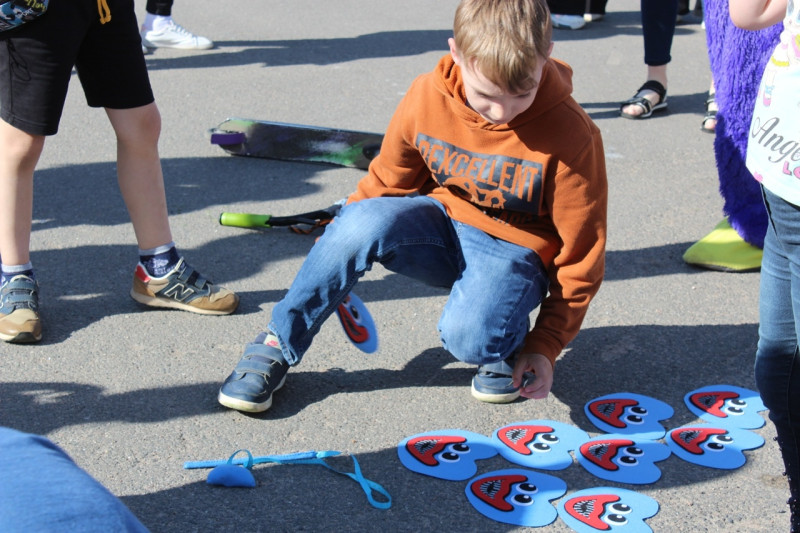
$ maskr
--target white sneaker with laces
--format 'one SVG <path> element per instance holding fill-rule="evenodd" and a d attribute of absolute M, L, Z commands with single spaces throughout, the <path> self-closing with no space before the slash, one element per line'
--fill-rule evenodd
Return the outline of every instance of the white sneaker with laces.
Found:
<path fill-rule="evenodd" d="M 142 28 L 141 33 L 142 43 L 145 48 L 167 48 L 188 49 L 203 50 L 212 48 L 215 44 L 209 39 L 202 36 L 195 35 L 173 21 L 171 21 L 166 26 L 158 31 L 154 30 L 146 30 Z"/>
<path fill-rule="evenodd" d="M 575 30 L 583 28 L 586 23 L 583 16 L 579 15 L 550 14 L 553 27 L 559 29 L 566 29 Z"/>

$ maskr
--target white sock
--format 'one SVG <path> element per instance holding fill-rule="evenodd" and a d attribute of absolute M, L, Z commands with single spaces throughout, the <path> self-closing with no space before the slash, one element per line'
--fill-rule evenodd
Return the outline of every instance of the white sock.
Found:
<path fill-rule="evenodd" d="M 172 22 L 172 17 L 170 16 L 155 15 L 150 13 L 146 13 L 145 22 L 144 20 L 143 29 L 146 31 L 150 31 L 161 32 L 165 27 L 169 26 Z"/>

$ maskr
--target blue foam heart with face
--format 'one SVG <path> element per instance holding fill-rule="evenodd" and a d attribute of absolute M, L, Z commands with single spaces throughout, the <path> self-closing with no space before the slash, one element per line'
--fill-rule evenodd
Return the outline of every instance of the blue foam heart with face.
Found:
<path fill-rule="evenodd" d="M 744 465 L 747 459 L 742 450 L 760 448 L 764 443 L 764 439 L 759 435 L 751 431 L 737 428 L 725 428 L 718 425 L 704 424 L 696 424 L 678 427 L 667 432 L 666 439 L 667 444 L 675 455 L 688 462 L 702 466 L 720 469 L 735 469 Z"/>
<path fill-rule="evenodd" d="M 528 527 L 541 527 L 552 523 L 558 516 L 557 511 L 550 501 L 558 498 L 566 492 L 567 485 L 563 480 L 550 475 L 522 469 L 508 469 L 483 474 L 470 480 L 465 489 L 467 500 L 484 516 L 499 522 Z"/>
<path fill-rule="evenodd" d="M 594 533 L 601 532 L 624 533 L 651 533 L 652 529 L 644 521 L 658 513 L 659 503 L 651 497 L 626 489 L 609 487 L 598 487 L 581 490 L 569 495 L 558 504 L 558 513 L 563 522 L 577 533 Z"/>
<path fill-rule="evenodd" d="M 673 416 L 674 410 L 671 406 L 659 400 L 645 396 L 631 393 L 624 392 L 596 398 L 587 403 L 584 408 L 585 413 L 591 422 L 603 432 L 638 436 L 645 439 L 656 440 L 661 438 L 665 435 L 666 429 L 659 421 L 668 419 Z"/>
<path fill-rule="evenodd" d="M 514 423 L 500 428 L 493 433 L 492 440 L 502 456 L 513 463 L 526 467 L 548 470 L 558 470 L 565 469 L 574 462 L 569 452 L 575 450 L 583 443 L 589 439 L 589 435 L 575 426 L 551 420 L 532 420 Z"/>
<path fill-rule="evenodd" d="M 686 394 L 684 400 L 690 411 L 700 418 L 718 426 L 745 429 L 756 429 L 762 427 L 765 423 L 765 419 L 757 413 L 767 410 L 757 391 L 729 385 L 715 385 L 700 388 Z"/>
<path fill-rule="evenodd" d="M 476 461 L 496 456 L 498 451 L 491 440 L 487 436 L 467 431 L 449 429 L 418 434 L 404 439 L 398 446 L 398 455 L 402 464 L 412 471 L 441 479 L 454 481 L 459 480 L 465 480 L 475 475 L 477 468 Z"/>
<path fill-rule="evenodd" d="M 661 477 L 661 471 L 655 463 L 667 459 L 671 454 L 669 447 L 662 443 L 629 435 L 615 434 L 606 434 L 591 439 L 579 447 L 577 455 L 578 462 L 590 473 L 602 479 L 621 483 L 638 484 L 646 484 L 653 483 Z"/>
<path fill-rule="evenodd" d="M 347 295 L 343 302 L 336 308 L 337 315 L 348 339 L 360 350 L 366 353 L 374 353 L 378 347 L 378 341 L 377 330 L 372 317 L 362 300 L 352 292 Z"/>

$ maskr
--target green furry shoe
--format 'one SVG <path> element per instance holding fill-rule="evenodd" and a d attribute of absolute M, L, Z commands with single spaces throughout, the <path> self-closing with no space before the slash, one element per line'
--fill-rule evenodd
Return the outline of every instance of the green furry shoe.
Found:
<path fill-rule="evenodd" d="M 708 269 L 729 272 L 751 272 L 760 270 L 763 251 L 743 240 L 741 236 L 731 227 L 726 217 L 707 235 L 688 248 L 682 259 L 689 264 Z"/>

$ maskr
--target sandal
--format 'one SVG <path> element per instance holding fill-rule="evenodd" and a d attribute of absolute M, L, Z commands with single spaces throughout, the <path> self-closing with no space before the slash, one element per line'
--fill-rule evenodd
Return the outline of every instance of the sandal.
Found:
<path fill-rule="evenodd" d="M 666 109 L 667 105 L 667 97 L 666 88 L 659 82 L 655 80 L 649 80 L 639 88 L 634 96 L 620 105 L 620 117 L 631 119 L 645 119 L 649 117 L 656 111 Z M 623 112 L 622 109 L 630 105 L 634 105 L 638 106 L 643 110 L 642 114 L 635 115 Z M 641 94 L 646 91 L 651 91 L 656 93 L 659 99 L 655 105 Z"/>
<path fill-rule="evenodd" d="M 708 96 L 705 102 L 705 108 L 706 110 L 701 123 L 701 131 L 708 133 L 714 134 L 717 122 L 717 116 L 718 110 L 716 107 L 715 93 L 709 92 Z M 713 125 L 709 126 L 709 121 L 713 121 Z"/>

